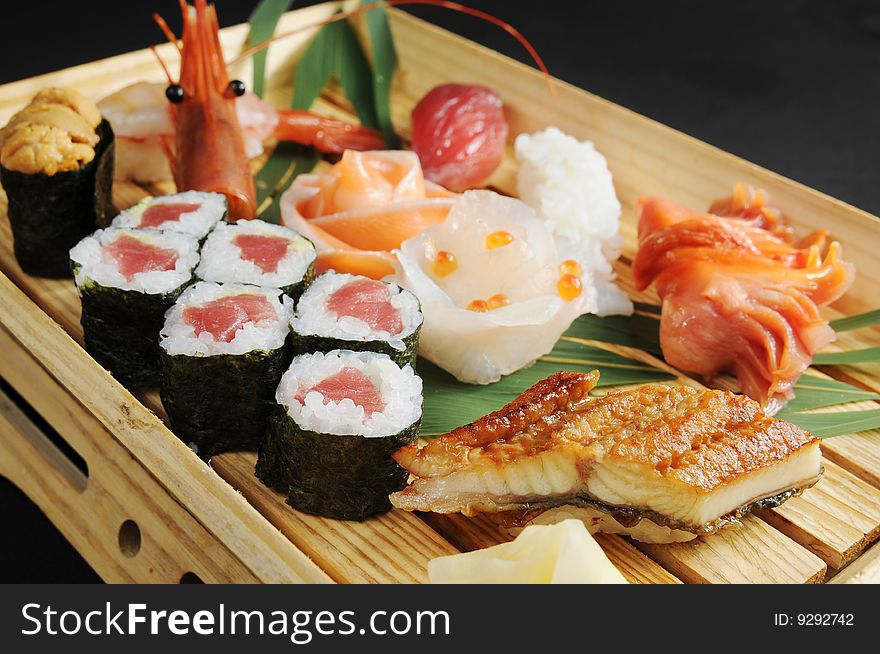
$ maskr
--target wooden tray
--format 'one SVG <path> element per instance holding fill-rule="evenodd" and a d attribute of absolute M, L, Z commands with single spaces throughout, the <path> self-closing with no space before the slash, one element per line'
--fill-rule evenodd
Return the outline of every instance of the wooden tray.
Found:
<path fill-rule="evenodd" d="M 153 393 L 135 398 L 81 349 L 80 305 L 72 282 L 32 278 L 22 273 L 14 259 L 3 195 L 0 208 L 0 375 L 45 421 L 40 427 L 0 391 L 0 473 L 18 485 L 50 518 L 106 581 L 170 582 L 198 579 L 208 582 L 423 582 L 431 557 L 498 543 L 506 538 L 487 521 L 453 516 L 418 515 L 397 511 L 358 524 L 299 514 L 255 479 L 253 454 L 227 454 L 204 464 L 164 426 L 159 398 Z M 593 142 L 608 159 L 622 203 L 628 208 L 638 194 L 663 194 L 699 208 L 725 194 L 738 179 L 765 188 L 791 216 L 799 233 L 830 225 L 859 271 L 855 286 L 827 315 L 834 317 L 873 308 L 879 279 L 880 219 L 560 82 L 558 100 L 549 96 L 545 80 L 531 69 L 401 12 L 390 12 L 401 65 L 393 94 L 395 123 L 405 138 L 412 106 L 428 90 L 440 82 L 484 83 L 498 90 L 505 101 L 513 134 L 552 125 Z M 644 583 L 798 583 L 867 581 L 880 576 L 880 521 L 880 431 L 838 437 L 824 442 L 826 474 L 816 487 L 779 508 L 748 517 L 743 528 L 686 544 L 645 546 L 617 536 L 599 535 L 600 544 L 629 580 Z M 140 51 L 0 87 L 0 125 L 45 85 L 70 85 L 96 99 L 135 80 L 161 81 L 162 74 L 149 51 Z M 276 43 L 269 54 L 269 98 L 277 107 L 286 103 L 295 60 L 309 34 Z M 658 301 L 652 294 L 633 294 L 628 263 L 635 250 L 635 217 L 629 207 L 622 216 L 626 243 L 618 268 L 622 283 L 637 300 Z M 812 370 L 880 391 L 880 368 Z M 320 5 L 286 14 L 279 29 L 288 30 L 330 15 L 335 5 Z M 316 110 L 334 115 L 350 116 L 350 106 L 332 89 L 318 101 Z M 880 345 L 880 332 L 864 330 L 840 336 L 841 348 Z M 502 192 L 514 192 L 514 166 L 510 155 L 490 182 Z M 248 31 L 242 24 L 222 31 L 223 46 L 229 54 L 239 51 Z M 119 184 L 113 191 L 118 205 L 126 205 L 153 190 Z M 52 440 L 64 439 L 86 463 L 78 468 Z M 176 68 L 176 52 L 164 46 L 161 53 Z M 234 74 L 250 80 L 247 64 Z M 676 373 L 681 383 L 697 383 Z"/>

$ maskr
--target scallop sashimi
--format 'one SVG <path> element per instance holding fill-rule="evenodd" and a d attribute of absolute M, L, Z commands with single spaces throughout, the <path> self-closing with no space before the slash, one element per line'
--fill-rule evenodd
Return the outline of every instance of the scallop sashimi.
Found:
<path fill-rule="evenodd" d="M 722 370 L 736 374 L 744 393 L 760 402 L 768 412 L 775 413 L 794 395 L 793 387 L 812 359 L 813 355 L 835 339 L 834 332 L 819 312 L 819 307 L 842 297 L 854 280 L 854 267 L 842 260 L 838 242 L 827 243 L 827 232 L 815 233 L 796 246 L 785 240 L 790 236 L 774 212 L 749 210 L 738 196 L 754 196 L 754 192 L 737 187 L 734 198 L 715 202 L 716 210 L 734 213 L 737 217 L 722 217 L 692 210 L 662 198 L 637 199 L 640 247 L 633 263 L 633 274 L 638 291 L 654 284 L 662 300 L 660 342 L 665 359 L 673 366 L 711 378 Z"/>
<path fill-rule="evenodd" d="M 766 416 L 754 400 L 727 392 L 650 384 L 593 398 L 588 395 L 600 377 L 597 371 L 588 374 L 561 372 L 536 384 L 504 408 L 421 446 L 409 445 L 397 451 L 393 458 L 416 478 L 410 486 L 390 496 L 393 504 L 401 509 L 447 513 L 510 513 L 521 524 L 566 507 L 567 515 L 582 507 L 589 510 L 591 526 L 654 541 L 688 540 L 735 523 L 750 509 L 778 505 L 814 483 L 822 472 L 820 441 L 791 423 Z M 609 521 L 593 520 L 597 513 Z"/>
<path fill-rule="evenodd" d="M 103 246 L 103 251 L 111 256 L 117 263 L 119 272 L 130 282 L 137 273 L 174 270 L 179 256 L 176 250 L 162 247 L 127 234 L 122 234 L 112 242 Z"/>
<path fill-rule="evenodd" d="M 264 294 L 239 294 L 226 296 L 195 306 L 187 306 L 183 311 L 183 321 L 195 330 L 196 336 L 206 332 L 217 341 L 229 343 L 246 323 L 256 323 L 277 318 L 277 312 Z"/>
<path fill-rule="evenodd" d="M 455 195 L 424 179 L 418 158 L 413 152 L 395 151 L 358 152 L 346 151 L 339 162 L 324 174 L 299 175 L 281 198 L 282 220 L 285 225 L 294 229 L 315 243 L 319 256 L 317 263 L 319 272 L 330 269 L 379 279 L 394 272 L 392 250 L 429 227 L 445 220 Z"/>
<path fill-rule="evenodd" d="M 525 366 L 548 352 L 578 315 L 596 311 L 596 288 L 586 281 L 578 261 L 562 259 L 550 228 L 524 202 L 489 191 L 468 191 L 459 197 L 446 221 L 403 243 L 398 254 L 401 272 L 393 279 L 420 299 L 425 320 L 420 339 L 420 354 L 466 383 L 488 384 Z"/>

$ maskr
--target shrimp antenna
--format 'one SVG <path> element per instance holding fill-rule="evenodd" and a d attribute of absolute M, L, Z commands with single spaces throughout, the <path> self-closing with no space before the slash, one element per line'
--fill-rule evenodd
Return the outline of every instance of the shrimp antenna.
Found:
<path fill-rule="evenodd" d="M 157 60 L 164 72 L 168 80 L 169 84 L 175 84 L 174 80 L 172 77 L 166 64 L 159 53 L 155 45 L 150 45 L 149 47 L 151 51 Z"/>
<path fill-rule="evenodd" d="M 446 0 L 381 0 L 367 5 L 361 5 L 349 11 L 337 14 L 325 20 L 297 28 L 272 37 L 252 47 L 246 49 L 228 63 L 231 66 L 268 47 L 271 43 L 296 34 L 332 23 L 379 8 L 410 5 L 429 5 L 448 9 L 476 17 L 491 23 L 503 29 L 515 38 L 526 50 L 543 74 L 554 98 L 558 98 L 558 92 L 548 69 L 543 60 L 536 50 L 520 31 L 507 22 L 480 10 L 465 6 L 459 3 Z"/>
<path fill-rule="evenodd" d="M 152 15 L 153 19 L 169 41 L 180 51 L 181 47 L 179 40 L 162 16 L 155 11 Z"/>

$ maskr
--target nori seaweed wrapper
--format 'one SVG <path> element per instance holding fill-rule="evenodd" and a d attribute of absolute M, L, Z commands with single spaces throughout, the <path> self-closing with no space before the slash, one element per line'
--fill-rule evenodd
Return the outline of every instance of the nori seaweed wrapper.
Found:
<path fill-rule="evenodd" d="M 298 282 L 285 286 L 281 287 L 282 292 L 289 297 L 296 303 L 317 276 L 315 264 L 313 260 L 307 268 L 302 277 Z"/>
<path fill-rule="evenodd" d="M 60 172 L 50 176 L 42 173 L 28 174 L 10 170 L 0 166 L 0 180 L 8 198 L 8 214 L 12 230 L 15 256 L 23 271 L 30 275 L 55 278 L 70 277 L 69 250 L 97 227 L 108 225 L 114 213 L 111 194 L 114 169 L 114 135 L 109 123 L 103 119 L 96 131 L 100 139 L 95 149 L 95 157 L 88 163 L 76 170 Z"/>
<path fill-rule="evenodd" d="M 159 334 L 164 323 L 164 314 L 189 284 L 188 280 L 172 292 L 161 294 L 149 294 L 134 290 L 126 290 L 103 286 L 89 279 L 79 290 L 82 301 L 82 312 L 81 323 L 83 327 L 85 346 L 90 355 L 124 385 L 133 388 L 155 387 L 159 385 Z"/>
<path fill-rule="evenodd" d="M 256 475 L 265 484 L 287 494 L 287 503 L 300 511 L 337 519 L 362 521 L 371 516 L 388 511 L 392 507 L 388 495 L 405 487 L 409 473 L 393 460 L 392 453 L 415 440 L 419 431 L 420 419 L 397 434 L 381 437 L 366 437 L 354 435 L 328 435 L 301 429 L 280 404 L 276 404 L 270 416 L 256 466 Z"/>
<path fill-rule="evenodd" d="M 348 350 L 360 352 L 373 352 L 386 354 L 401 367 L 410 364 L 415 371 L 418 348 L 418 340 L 421 324 L 413 333 L 402 339 L 406 349 L 401 351 L 394 348 L 387 342 L 378 340 L 370 341 L 349 340 L 331 337 L 327 337 L 311 334 L 300 334 L 293 330 L 293 345 L 295 355 L 318 352 L 326 353 L 335 350 Z"/>
<path fill-rule="evenodd" d="M 160 347 L 161 377 L 160 396 L 174 432 L 184 443 L 194 444 L 198 455 L 204 458 L 227 451 L 257 450 L 264 436 L 267 418 L 274 402 L 274 392 L 291 360 L 288 340 L 283 347 L 273 350 L 255 350 L 239 355 L 190 356 L 186 355 L 170 355 Z"/>

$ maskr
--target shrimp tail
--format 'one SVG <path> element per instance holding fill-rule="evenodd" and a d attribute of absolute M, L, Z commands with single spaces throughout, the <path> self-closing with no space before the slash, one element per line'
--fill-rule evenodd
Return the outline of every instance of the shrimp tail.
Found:
<path fill-rule="evenodd" d="M 345 150 L 375 150 L 384 148 L 385 143 L 381 134 L 377 131 L 340 120 L 328 118 L 300 110 L 278 110 L 279 121 L 275 131 L 275 137 L 282 141 L 289 141 L 312 146 L 324 153 L 341 153 Z"/>

